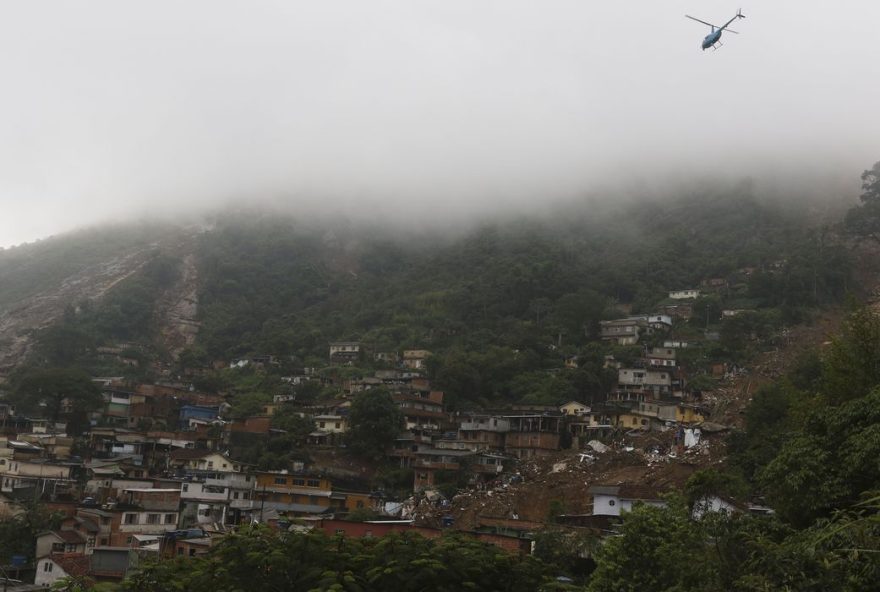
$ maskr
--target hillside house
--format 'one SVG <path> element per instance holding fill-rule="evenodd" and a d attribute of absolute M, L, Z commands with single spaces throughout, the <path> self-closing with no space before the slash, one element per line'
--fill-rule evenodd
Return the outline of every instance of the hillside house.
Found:
<path fill-rule="evenodd" d="M 620 485 L 595 485 L 589 488 L 588 493 L 592 495 L 593 505 L 592 515 L 620 516 L 622 512 L 631 511 L 634 505 L 638 503 L 659 507 L 665 507 L 666 503 L 661 497 L 659 491 L 646 486 L 630 484 L 622 484 Z"/>
<path fill-rule="evenodd" d="M 611 341 L 620 345 L 632 345 L 638 343 L 640 334 L 643 333 L 647 325 L 645 321 L 638 319 L 628 319 L 623 319 L 604 321 L 600 321 L 600 335 L 602 340 Z"/>
<path fill-rule="evenodd" d="M 254 508 L 256 481 L 251 475 L 239 473 L 226 473 L 180 483 L 180 494 L 181 506 L 179 526 L 185 528 L 200 526 L 206 527 L 212 524 L 239 524 L 245 516 L 249 516 Z"/>
<path fill-rule="evenodd" d="M 177 529 L 179 520 L 179 511 L 181 492 L 179 488 L 151 488 L 134 488 L 123 490 L 123 494 L 112 511 L 122 514 L 117 533 L 111 531 L 111 545 L 118 546 L 131 546 L 134 535 L 160 535 Z"/>
<path fill-rule="evenodd" d="M 256 474 L 256 485 L 255 494 L 257 498 L 257 512 L 268 510 L 274 510 L 298 516 L 314 515 L 329 511 L 334 504 L 331 480 L 323 477 L 285 471 L 263 471 Z"/>
<path fill-rule="evenodd" d="M 475 460 L 475 452 L 466 450 L 425 449 L 418 452 L 413 464 L 414 472 L 414 479 L 413 490 L 418 491 L 433 487 L 437 482 L 436 474 L 441 471 L 458 471 Z"/>
<path fill-rule="evenodd" d="M 243 465 L 220 453 L 208 450 L 184 448 L 172 451 L 169 460 L 169 467 L 180 474 L 193 475 L 212 473 L 237 473 L 243 471 Z"/>
<path fill-rule="evenodd" d="M 658 307 L 660 311 L 674 318 L 685 320 L 689 320 L 693 315 L 693 306 L 692 302 L 680 301 L 679 302 L 663 304 Z"/>
<path fill-rule="evenodd" d="M 582 416 L 590 412 L 590 407 L 582 403 L 575 401 L 570 401 L 559 407 L 559 411 L 564 415 L 573 416 Z"/>
<path fill-rule="evenodd" d="M 443 412 L 443 393 L 439 391 L 433 391 L 429 393 L 409 394 L 397 393 L 392 396 L 402 412 L 406 429 L 415 429 L 439 431 L 443 422 L 448 421 L 448 415 Z"/>
<path fill-rule="evenodd" d="M 652 367 L 661 367 L 674 368 L 676 365 L 676 349 L 669 347 L 653 347 L 648 349 L 645 355 L 645 359 L 648 365 Z"/>
<path fill-rule="evenodd" d="M 639 315 L 628 317 L 630 319 L 644 322 L 649 328 L 660 330 L 667 330 L 671 328 L 673 323 L 672 315 L 655 313 L 648 315 Z"/>
<path fill-rule="evenodd" d="M 685 289 L 681 290 L 669 291 L 668 297 L 673 300 L 691 300 L 699 298 L 701 293 L 699 289 Z"/>
<path fill-rule="evenodd" d="M 76 553 L 67 554 L 63 553 L 53 553 L 44 555 L 38 554 L 35 564 L 36 570 L 34 578 L 34 585 L 46 588 L 52 587 L 55 583 L 64 578 L 86 576 L 90 571 L 90 557 L 82 554 Z"/>
<path fill-rule="evenodd" d="M 609 400 L 642 400 L 646 397 L 658 398 L 671 393 L 672 375 L 671 370 L 659 369 L 621 368 L 618 372 L 618 384 L 615 393 L 617 397 L 609 397 Z M 634 398 L 625 396 L 633 394 L 643 396 Z"/>
<path fill-rule="evenodd" d="M 332 342 L 329 347 L 329 359 L 332 364 L 346 364 L 350 365 L 355 361 L 359 360 L 361 355 L 361 344 L 358 342 Z"/>
<path fill-rule="evenodd" d="M 69 493 L 76 485 L 74 466 L 51 463 L 39 460 L 25 461 L 4 458 L 0 458 L 0 492 L 19 498 L 25 495 L 34 495 L 27 491 L 51 494 Z"/>
<path fill-rule="evenodd" d="M 374 355 L 374 361 L 386 364 L 392 365 L 396 365 L 399 359 L 398 352 L 389 351 L 387 352 L 376 352 Z"/>
<path fill-rule="evenodd" d="M 472 450 L 489 450 L 502 451 L 505 447 L 505 434 L 510 431 L 510 421 L 503 417 L 492 415 L 478 415 L 474 414 L 461 417 L 459 422 L 458 439 Z"/>
<path fill-rule="evenodd" d="M 36 538 L 36 556 L 39 557 L 49 556 L 51 554 L 74 554 L 85 555 L 87 547 L 87 537 L 79 531 L 72 529 L 63 529 L 54 531 L 47 531 L 39 534 Z"/>
<path fill-rule="evenodd" d="M 403 350 L 402 362 L 404 367 L 415 370 L 421 370 L 425 368 L 426 360 L 431 354 L 431 352 L 426 350 Z"/>
<path fill-rule="evenodd" d="M 521 459 L 547 455 L 559 449 L 562 414 L 552 415 L 548 413 L 540 414 L 523 413 L 523 414 L 506 415 L 502 416 L 510 422 L 510 429 L 505 438 L 505 453 Z"/>

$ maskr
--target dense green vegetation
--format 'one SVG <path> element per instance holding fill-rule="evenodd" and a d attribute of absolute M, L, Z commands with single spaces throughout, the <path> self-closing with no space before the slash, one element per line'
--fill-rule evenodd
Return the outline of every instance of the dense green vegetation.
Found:
<path fill-rule="evenodd" d="M 562 217 L 483 226 L 456 240 L 402 235 L 398 241 L 374 238 L 364 230 L 351 229 L 323 232 L 276 218 L 229 223 L 202 237 L 203 347 L 218 359 L 263 352 L 325 357 L 327 341 L 356 338 L 371 344 L 378 350 L 422 346 L 441 349 L 456 346 L 479 350 L 491 345 L 514 347 L 554 343 L 562 332 L 564 343 L 583 344 L 595 336 L 596 322 L 608 314 L 610 302 L 631 303 L 635 312 L 650 312 L 670 289 L 698 286 L 701 278 L 724 277 L 743 267 L 755 267 L 756 277 L 746 280 L 744 295 L 758 306 L 782 307 L 790 316 L 798 308 L 836 301 L 846 290 L 849 269 L 843 249 L 833 246 L 824 231 L 808 229 L 804 221 L 748 197 L 727 195 L 638 204 L 593 216 L 576 209 Z"/>
<path fill-rule="evenodd" d="M 876 162 L 871 169 L 865 171 L 861 177 L 863 182 L 862 186 L 863 192 L 860 197 L 861 203 L 858 207 L 853 208 L 847 213 L 846 223 L 849 230 L 859 237 L 871 239 L 876 242 L 880 242 L 880 162 Z"/>
<path fill-rule="evenodd" d="M 42 407 L 42 414 L 54 423 L 63 420 L 66 424 L 66 434 L 76 437 L 88 430 L 89 424 L 88 414 L 102 406 L 103 402 L 99 389 L 88 374 L 78 368 L 51 368 L 49 369 L 30 369 L 16 376 L 13 390 L 9 398 L 21 412 L 34 413 Z"/>
<path fill-rule="evenodd" d="M 419 592 L 473 590 L 486 591 L 533 592 L 552 580 L 547 566 L 534 559 L 523 559 L 465 536 L 446 536 L 432 541 L 419 535 L 392 535 L 379 538 L 352 539 L 339 536 L 331 538 L 319 533 L 305 534 L 280 534 L 264 528 L 256 528 L 227 536 L 206 556 L 159 563 L 148 567 L 130 579 L 122 588 L 127 591 L 140 592 L 180 590 L 190 592 L 229 592 L 241 590 L 355 591 L 360 592 L 395 590 Z"/>
<path fill-rule="evenodd" d="M 156 250 L 142 268 L 113 287 L 100 300 L 69 303 L 60 322 L 38 333 L 34 353 L 29 362 L 29 367 L 52 368 L 76 367 L 87 371 L 93 375 L 109 375 L 118 374 L 136 377 L 146 375 L 150 361 L 163 358 L 157 338 L 156 306 L 160 297 L 179 277 L 179 260 Z M 109 347 L 112 353 L 101 356 L 100 347 Z M 121 362 L 122 358 L 133 361 L 128 364 Z"/>
<path fill-rule="evenodd" d="M 613 382 L 613 373 L 603 368 L 604 355 L 612 353 L 625 363 L 635 351 L 598 346 L 598 321 L 632 312 L 654 312 L 672 288 L 696 287 L 707 278 L 729 278 L 726 289 L 705 295 L 695 303 L 693 320 L 676 324 L 673 336 L 703 343 L 688 352 L 685 363 L 695 381 L 710 361 L 741 362 L 776 340 L 786 326 L 808 320 L 812 309 L 839 301 L 852 285 L 848 255 L 826 228 L 815 228 L 799 214 L 753 199 L 746 187 L 724 193 L 610 205 L 576 203 L 535 218 L 496 222 L 453 235 L 357 225 L 338 220 L 315 223 L 275 214 L 227 217 L 197 238 L 200 332 L 197 343 L 182 353 L 176 371 L 198 370 L 197 388 L 230 393 L 238 415 L 266 401 L 277 389 L 277 377 L 305 366 L 326 366 L 328 342 L 358 339 L 368 352 L 354 369 L 325 370 L 361 375 L 382 367 L 368 353 L 413 348 L 430 349 L 429 376 L 452 408 L 517 401 L 550 404 L 571 398 L 599 402 Z M 173 247 L 156 252 L 146 267 L 112 288 L 100 301 L 71 303 L 61 323 L 41 332 L 29 365 L 47 368 L 78 366 L 95 375 L 122 375 L 134 379 L 150 379 L 150 362 L 167 359 L 155 332 L 156 302 L 177 277 L 179 264 Z M 99 258 L 131 235 L 130 248 L 144 249 L 147 236 L 170 237 L 173 229 L 147 228 L 99 235 L 94 245 L 80 245 L 80 235 L 0 253 L 0 286 L 19 286 L 18 297 L 50 285 L 64 265 L 70 272 Z M 200 373 L 215 361 L 271 353 L 280 362 L 265 371 L 276 376 L 272 389 L 244 372 Z M 744 314 L 721 320 L 722 308 L 747 309 Z M 565 358 L 577 355 L 578 369 L 563 369 Z M 720 333 L 720 341 L 704 341 L 704 330 Z M 99 354 L 98 348 L 121 346 L 125 351 Z M 27 263 L 39 254 L 45 261 L 31 269 Z"/>
<path fill-rule="evenodd" d="M 305 366 L 325 366 L 329 341 L 358 339 L 368 351 L 355 369 L 364 375 L 382 365 L 372 362 L 368 352 L 423 348 L 433 352 L 428 374 L 453 407 L 515 401 L 552 404 L 568 398 L 599 401 L 615 377 L 601 366 L 609 352 L 625 360 L 632 352 L 597 346 L 598 321 L 632 312 L 653 312 L 671 289 L 699 286 L 701 279 L 730 278 L 730 286 L 696 301 L 691 323 L 677 323 L 675 336 L 701 341 L 706 328 L 720 333 L 721 339 L 688 352 L 695 371 L 711 361 L 741 362 L 775 339 L 787 325 L 808 320 L 811 309 L 839 301 L 851 286 L 849 259 L 827 229 L 811 227 L 803 218 L 745 195 L 729 194 L 625 205 L 589 211 L 582 205 L 534 219 L 483 226 L 454 239 L 437 235 L 412 236 L 397 230 L 394 241 L 378 231 L 338 224 L 319 227 L 279 217 L 227 220 L 202 236 L 199 246 L 201 278 L 200 294 L 202 327 L 198 346 L 185 352 L 184 363 L 189 365 L 242 356 L 272 354 Z M 750 311 L 721 321 L 721 309 L 726 307 Z M 567 356 L 578 356 L 578 370 L 561 370 Z"/>
<path fill-rule="evenodd" d="M 51 291 L 57 288 L 61 281 L 91 267 L 105 265 L 117 257 L 127 255 L 146 248 L 151 244 L 171 236 L 175 229 L 157 225 L 142 224 L 135 226 L 108 228 L 82 231 L 26 245 L 6 249 L 0 248 L 0 311 L 10 304 L 43 291 Z"/>

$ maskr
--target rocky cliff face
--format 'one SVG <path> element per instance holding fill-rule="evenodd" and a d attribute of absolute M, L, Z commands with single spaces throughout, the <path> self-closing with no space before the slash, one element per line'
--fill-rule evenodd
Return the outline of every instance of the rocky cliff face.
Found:
<path fill-rule="evenodd" d="M 137 273 L 158 250 L 171 254 L 182 261 L 180 278 L 163 296 L 157 304 L 155 320 L 166 349 L 174 356 L 184 347 L 193 343 L 198 327 L 195 317 L 197 309 L 197 269 L 193 249 L 195 233 L 189 230 L 163 229 L 153 235 L 142 229 L 132 230 L 131 241 L 117 236 L 109 241 L 97 230 L 93 236 L 83 233 L 49 239 L 35 245 L 28 245 L 0 253 L 0 279 L 9 289 L 3 291 L 0 300 L 0 384 L 14 367 L 25 359 L 33 347 L 35 333 L 59 321 L 66 311 L 90 301 L 98 301 L 117 284 Z"/>

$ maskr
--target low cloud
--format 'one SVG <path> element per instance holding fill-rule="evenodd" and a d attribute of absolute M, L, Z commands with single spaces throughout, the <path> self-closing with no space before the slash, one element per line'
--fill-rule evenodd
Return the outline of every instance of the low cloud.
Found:
<path fill-rule="evenodd" d="M 147 216 L 181 216 L 234 203 L 269 202 L 308 212 L 337 208 L 358 215 L 401 215 L 424 220 L 457 220 L 513 209 L 538 211 L 554 200 L 616 192 L 660 191 L 699 179 L 756 179 L 758 189 L 783 194 L 789 186 L 855 198 L 859 173 L 880 158 L 879 83 L 869 74 L 875 70 L 874 27 L 880 20 L 880 4 L 848 3 L 829 11 L 824 3 L 784 1 L 743 9 L 748 17 L 717 53 L 698 49 L 705 27 L 683 18 L 685 11 L 715 23 L 728 19 L 738 7 L 724 2 L 630 2 L 625 5 L 560 1 L 547 5 L 524 1 L 235 2 L 222 0 L 131 4 L 108 1 L 21 3 L 5 5 L 0 24 L 0 236 L 3 246 L 99 221 Z"/>

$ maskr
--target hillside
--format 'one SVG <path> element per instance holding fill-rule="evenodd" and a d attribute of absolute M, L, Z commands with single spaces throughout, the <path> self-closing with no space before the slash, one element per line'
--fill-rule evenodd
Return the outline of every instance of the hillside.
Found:
<path fill-rule="evenodd" d="M 450 234 L 365 225 L 341 219 L 318 222 L 270 213 L 226 214 L 210 230 L 152 226 L 104 230 L 56 238 L 0 253 L 0 372 L 7 374 L 26 359 L 38 364 L 78 364 L 97 374 L 131 374 L 131 368 L 97 359 L 96 348 L 128 349 L 138 354 L 140 375 L 173 371 L 176 363 L 206 367 L 214 361 L 261 354 L 288 357 L 301 366 L 325 358 L 329 341 L 362 340 L 373 351 L 426 348 L 437 356 L 431 372 L 456 397 L 475 395 L 455 392 L 454 366 L 496 364 L 472 356 L 492 356 L 516 367 L 462 386 L 490 398 L 523 396 L 513 378 L 560 365 L 565 355 L 590 356 L 589 344 L 596 340 L 599 321 L 619 314 L 651 312 L 670 290 L 697 286 L 709 277 L 739 278 L 737 288 L 721 298 L 709 295 L 695 305 L 695 317 L 718 316 L 722 304 L 770 312 L 756 322 L 777 327 L 806 320 L 809 310 L 837 302 L 852 285 L 849 257 L 829 230 L 789 209 L 734 193 L 612 205 L 570 204 L 539 217 L 513 219 Z M 748 344 L 726 343 L 712 355 L 734 361 Z M 681 335 L 697 334 L 706 322 L 696 320 L 680 329 Z M 59 352 L 59 335 L 67 345 Z"/>

